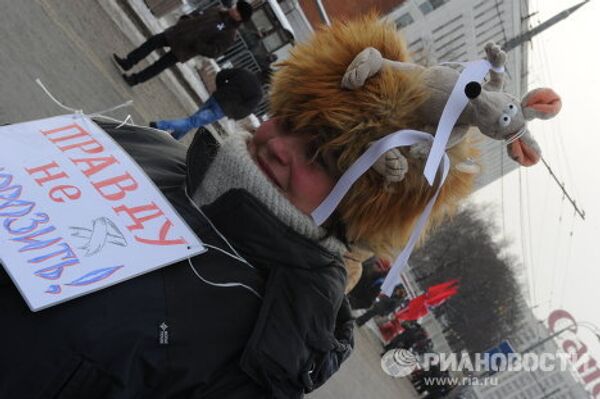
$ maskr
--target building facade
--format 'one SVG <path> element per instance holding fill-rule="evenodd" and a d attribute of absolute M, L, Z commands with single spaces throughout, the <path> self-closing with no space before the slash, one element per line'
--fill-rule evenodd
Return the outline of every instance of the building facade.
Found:
<path fill-rule="evenodd" d="M 553 371 L 527 371 L 503 372 L 495 375 L 498 381 L 496 385 L 491 385 L 474 386 L 464 397 L 471 399 L 541 399 L 545 398 L 560 399 L 582 399 L 591 397 L 572 369 L 562 370 L 557 366 Z M 517 353 L 523 353 L 532 352 L 537 354 L 548 353 L 553 354 L 562 352 L 553 339 L 546 341 L 550 334 L 548 328 L 540 321 L 536 319 L 531 309 L 527 309 L 522 324 L 506 338 Z"/>
<path fill-rule="evenodd" d="M 319 10 L 319 1 L 322 5 L 323 9 L 331 20 L 336 19 L 345 19 L 360 16 L 373 11 L 377 12 L 381 15 L 388 15 L 408 0 L 362 0 L 358 1 L 338 0 L 299 0 L 299 3 L 307 17 L 313 27 L 323 24 L 323 19 Z"/>

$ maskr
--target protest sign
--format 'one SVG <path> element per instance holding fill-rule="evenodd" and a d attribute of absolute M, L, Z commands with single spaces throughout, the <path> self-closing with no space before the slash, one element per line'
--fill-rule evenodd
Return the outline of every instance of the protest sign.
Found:
<path fill-rule="evenodd" d="M 83 115 L 68 115 L 0 127 L 0 261 L 31 309 L 35 311 L 78 297 L 204 252 L 204 246 L 142 170 L 117 143 L 92 121 Z"/>

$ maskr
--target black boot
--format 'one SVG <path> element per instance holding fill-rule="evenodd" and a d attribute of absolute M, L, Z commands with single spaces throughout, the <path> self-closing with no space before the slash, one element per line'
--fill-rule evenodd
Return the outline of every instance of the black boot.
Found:
<path fill-rule="evenodd" d="M 125 81 L 128 85 L 128 86 L 132 87 L 138 84 L 137 78 L 136 78 L 135 74 L 129 75 L 123 73 L 122 76 Z"/>
<path fill-rule="evenodd" d="M 126 58 L 122 58 L 117 55 L 118 54 L 113 53 L 112 55 L 112 59 L 113 61 L 121 70 L 126 71 L 130 70 L 133 66 Z"/>
<path fill-rule="evenodd" d="M 365 314 L 363 314 L 355 319 L 355 322 L 359 327 L 365 324 L 370 318 L 371 317 L 367 316 L 365 318 Z"/>
<path fill-rule="evenodd" d="M 150 122 L 149 123 L 149 127 L 154 128 L 156 129 L 157 127 L 156 122 L 152 121 Z"/>

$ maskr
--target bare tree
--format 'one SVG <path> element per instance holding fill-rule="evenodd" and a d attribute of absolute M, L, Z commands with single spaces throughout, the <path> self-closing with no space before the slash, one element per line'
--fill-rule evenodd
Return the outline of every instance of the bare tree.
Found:
<path fill-rule="evenodd" d="M 424 289 L 429 286 L 452 279 L 458 279 L 460 286 L 459 293 L 434 311 L 437 315 L 446 319 L 448 326 L 446 335 L 453 349 L 458 351 L 465 349 L 470 352 L 480 352 L 496 344 L 505 334 L 513 329 L 518 322 L 524 302 L 515 273 L 514 259 L 506 254 L 506 242 L 498 243 L 493 238 L 495 229 L 490 216 L 480 208 L 470 206 L 464 208 L 448 222 L 441 225 L 413 255 L 411 259 L 411 267 L 418 283 Z"/>

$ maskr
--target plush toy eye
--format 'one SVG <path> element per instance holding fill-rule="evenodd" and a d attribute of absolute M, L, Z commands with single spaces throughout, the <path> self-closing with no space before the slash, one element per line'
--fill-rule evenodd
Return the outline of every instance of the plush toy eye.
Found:
<path fill-rule="evenodd" d="M 498 124 L 502 127 L 506 127 L 510 124 L 512 119 L 511 118 L 510 116 L 506 114 L 502 114 L 498 121 Z"/>
<path fill-rule="evenodd" d="M 513 117 L 517 114 L 518 110 L 517 106 L 511 103 L 511 104 L 508 105 L 505 111 L 509 116 Z"/>

